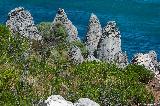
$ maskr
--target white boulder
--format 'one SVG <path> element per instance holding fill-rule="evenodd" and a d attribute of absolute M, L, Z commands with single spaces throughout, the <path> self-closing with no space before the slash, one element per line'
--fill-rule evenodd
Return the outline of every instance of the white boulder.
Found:
<path fill-rule="evenodd" d="M 87 98 L 83 98 L 79 99 L 75 104 L 74 102 L 74 106 L 101 106 L 99 104 Z"/>
<path fill-rule="evenodd" d="M 62 96 L 58 95 L 53 95 L 49 97 L 47 98 L 49 99 L 45 100 L 45 104 L 48 106 L 73 106 L 73 103 L 65 100 Z"/>

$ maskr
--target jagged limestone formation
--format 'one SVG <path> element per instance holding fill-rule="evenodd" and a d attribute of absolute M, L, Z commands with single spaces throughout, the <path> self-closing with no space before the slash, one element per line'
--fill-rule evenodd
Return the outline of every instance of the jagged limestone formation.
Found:
<path fill-rule="evenodd" d="M 81 50 L 76 46 L 72 46 L 69 52 L 69 56 L 71 60 L 74 64 L 79 64 L 83 62 L 84 60 L 83 55 L 82 57 Z"/>
<path fill-rule="evenodd" d="M 80 40 L 78 37 L 78 33 L 77 29 L 68 18 L 64 10 L 64 9 L 59 8 L 58 12 L 57 13 L 55 18 L 54 19 L 53 24 L 52 22 L 52 26 L 53 28 L 55 24 L 59 23 L 63 25 L 64 25 L 65 28 L 67 32 L 68 36 L 68 38 L 67 38 L 69 42 L 75 41 L 76 40 Z"/>
<path fill-rule="evenodd" d="M 79 101 L 75 103 L 74 106 L 101 106 L 99 104 L 87 98 L 82 98 L 78 100 Z"/>
<path fill-rule="evenodd" d="M 19 8 L 16 8 L 12 10 L 8 13 L 8 19 L 6 23 L 6 26 L 9 27 L 9 28 L 14 36 L 14 34 L 19 34 L 25 37 L 27 37 L 31 39 L 37 40 L 41 40 L 42 38 L 39 34 L 38 30 L 37 29 L 37 28 L 34 23 L 33 18 L 30 13 L 30 12 L 26 10 L 22 7 L 17 7 Z"/>
<path fill-rule="evenodd" d="M 126 54 L 122 53 L 121 46 L 121 37 L 120 32 L 117 27 L 115 21 L 111 21 L 109 22 L 108 22 L 107 26 L 103 29 L 102 36 L 98 45 L 97 56 L 97 58 L 103 61 L 111 62 L 115 62 L 119 64 L 120 66 L 124 66 L 128 64 L 128 62 Z"/>
<path fill-rule="evenodd" d="M 140 53 L 136 54 L 132 60 L 131 63 L 146 66 L 144 67 L 152 71 L 157 75 L 158 75 L 160 71 L 159 67 L 159 63 L 157 61 L 157 55 L 155 51 L 151 51 L 147 54 L 146 52 L 146 54 Z"/>
<path fill-rule="evenodd" d="M 99 21 L 96 15 L 92 13 L 89 21 L 88 31 L 86 37 L 86 47 L 89 52 L 90 55 L 94 55 L 95 50 L 97 50 L 97 46 L 100 38 L 101 38 L 102 34 L 102 29 Z"/>

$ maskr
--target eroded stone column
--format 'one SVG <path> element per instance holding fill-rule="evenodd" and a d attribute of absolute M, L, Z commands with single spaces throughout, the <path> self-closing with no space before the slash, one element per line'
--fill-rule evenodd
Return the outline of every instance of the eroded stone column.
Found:
<path fill-rule="evenodd" d="M 99 21 L 99 20 L 96 15 L 92 13 L 89 21 L 88 30 L 86 37 L 86 47 L 89 52 L 89 55 L 94 55 L 95 50 L 97 50 L 97 46 L 100 38 L 101 38 L 102 34 L 102 30 L 101 25 Z"/>
<path fill-rule="evenodd" d="M 31 39 L 37 40 L 41 40 L 42 38 L 39 34 L 38 30 L 34 23 L 33 18 L 30 13 L 30 12 L 26 10 L 22 7 L 17 7 L 19 8 L 16 8 L 12 10 L 8 13 L 8 19 L 6 23 L 6 26 L 9 27 L 9 28 L 11 31 L 13 35 L 18 34 L 20 34 L 22 36 L 27 37 Z"/>

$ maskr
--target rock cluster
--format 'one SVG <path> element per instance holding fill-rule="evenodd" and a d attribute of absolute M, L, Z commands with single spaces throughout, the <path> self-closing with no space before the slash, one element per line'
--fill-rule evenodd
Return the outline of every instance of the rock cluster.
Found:
<path fill-rule="evenodd" d="M 59 8 L 58 12 L 57 13 L 55 18 L 54 19 L 53 24 L 52 22 L 52 26 L 53 28 L 55 24 L 59 23 L 63 25 L 64 25 L 65 28 L 67 32 L 68 36 L 68 41 L 71 42 L 76 40 L 80 40 L 78 37 L 78 33 L 77 29 L 68 18 L 64 10 L 64 9 Z"/>
<path fill-rule="evenodd" d="M 145 54 L 141 53 L 136 54 L 132 60 L 131 63 L 146 66 L 144 67 L 152 71 L 157 75 L 158 75 L 160 71 L 159 67 L 159 63 L 157 61 L 157 55 L 155 51 L 150 51 L 150 52 Z"/>
<path fill-rule="evenodd" d="M 45 102 L 38 105 L 41 106 L 100 106 L 100 105 L 93 101 L 87 98 L 83 98 L 79 99 L 76 103 L 73 103 L 69 101 L 66 101 L 62 96 L 58 95 L 53 95 L 49 97 L 48 98 L 48 99 L 44 101 Z"/>
<path fill-rule="evenodd" d="M 6 26 L 9 27 L 9 28 L 13 34 L 13 35 L 16 34 L 20 34 L 22 36 L 27 37 L 31 39 L 37 40 L 41 40 L 42 38 L 39 34 L 38 30 L 37 29 L 37 28 L 34 23 L 33 18 L 30 13 L 30 12 L 26 10 L 22 7 L 17 7 L 19 8 L 16 8 L 12 10 L 8 13 L 8 19 L 6 23 Z"/>
<path fill-rule="evenodd" d="M 81 50 L 76 46 L 72 46 L 69 52 L 69 56 L 73 63 L 75 64 L 79 64 L 83 62 L 84 60 L 83 55 L 82 57 Z"/>
<path fill-rule="evenodd" d="M 102 30 L 101 25 L 96 15 L 92 13 L 89 21 L 88 31 L 86 37 L 86 47 L 89 52 L 90 55 L 94 55 L 95 50 L 97 50 L 98 42 L 99 44 L 99 39 L 101 38 L 102 34 Z"/>
<path fill-rule="evenodd" d="M 115 21 L 111 21 L 109 22 L 108 22 L 107 26 L 103 29 L 102 33 L 102 37 L 101 38 L 98 46 L 97 55 L 98 59 L 102 60 L 103 61 L 111 62 L 115 62 L 115 61 L 120 64 L 122 64 L 122 66 L 125 65 L 129 64 L 128 63 L 127 57 L 126 54 L 122 53 L 121 46 L 121 37 L 120 32 L 117 27 Z"/>

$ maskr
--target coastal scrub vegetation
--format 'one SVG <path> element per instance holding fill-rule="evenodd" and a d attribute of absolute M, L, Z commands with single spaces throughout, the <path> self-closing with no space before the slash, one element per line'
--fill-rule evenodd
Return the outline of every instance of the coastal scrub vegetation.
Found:
<path fill-rule="evenodd" d="M 152 93 L 146 89 L 146 84 L 153 78 L 153 74 L 148 70 L 142 66 L 134 65 L 129 65 L 123 69 L 119 68 L 115 65 L 110 63 L 100 62 L 92 61 L 94 62 L 83 62 L 82 64 L 76 65 L 72 64 L 68 56 L 68 50 L 72 45 L 76 45 L 82 50 L 82 54 L 86 57 L 87 51 L 83 43 L 79 42 L 75 42 L 69 43 L 66 40 L 67 35 L 65 30 L 62 25 L 58 24 L 51 31 L 50 27 L 51 23 L 43 23 L 38 24 L 37 26 L 44 40 L 43 42 L 38 42 L 38 49 L 33 49 L 32 44 L 29 39 L 19 36 L 19 34 L 13 36 L 7 27 L 3 25 L 0 25 L 0 105 L 3 106 L 18 106 L 16 105 L 25 106 L 36 105 L 40 100 L 44 100 L 49 96 L 53 94 L 57 94 L 62 96 L 66 99 L 71 101 L 75 101 L 81 98 L 89 98 L 100 104 L 102 106 L 108 106 L 106 105 L 114 106 L 116 105 L 121 106 L 125 106 L 136 105 L 146 103 L 152 103 L 154 100 Z M 52 42 L 48 42 L 49 39 Z"/>

